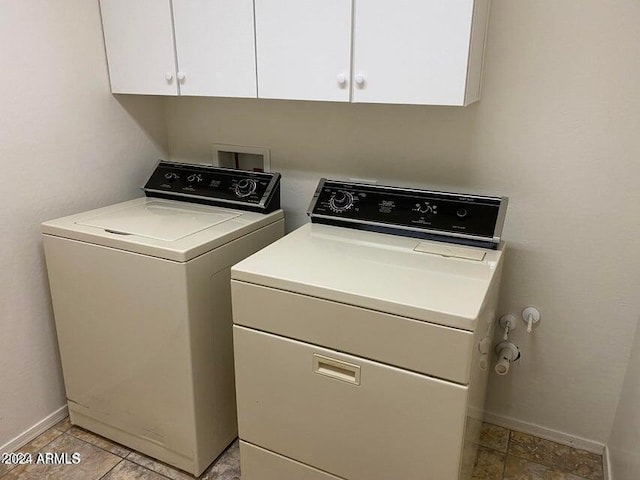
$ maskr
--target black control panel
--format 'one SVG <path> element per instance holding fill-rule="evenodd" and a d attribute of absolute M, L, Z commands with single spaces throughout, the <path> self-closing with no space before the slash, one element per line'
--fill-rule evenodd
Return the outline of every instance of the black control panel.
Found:
<path fill-rule="evenodd" d="M 499 244 L 508 201 L 507 197 L 493 197 L 374 185 L 326 180 L 321 179 L 308 211 L 313 223 L 322 223 L 353 228 L 483 247 L 496 249 Z"/>
<path fill-rule="evenodd" d="M 147 196 L 220 206 L 244 210 L 267 213 L 280 208 L 280 174 L 248 171 L 203 165 L 198 165 L 160 161 L 143 189 Z"/>

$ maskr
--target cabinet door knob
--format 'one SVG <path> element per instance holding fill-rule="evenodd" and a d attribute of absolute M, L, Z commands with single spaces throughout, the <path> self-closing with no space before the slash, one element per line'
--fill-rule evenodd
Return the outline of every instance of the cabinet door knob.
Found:
<path fill-rule="evenodd" d="M 178 80 L 182 81 L 185 80 L 186 76 L 187 75 L 183 72 L 178 72 L 177 75 Z"/>
<path fill-rule="evenodd" d="M 165 78 L 169 83 L 173 78 L 173 73 L 169 72 L 166 72 L 165 74 Z"/>
<path fill-rule="evenodd" d="M 337 75 L 337 82 L 340 86 L 344 86 L 346 84 L 347 80 L 346 75 L 342 73 Z"/>
<path fill-rule="evenodd" d="M 364 75 L 360 74 L 357 74 L 355 77 L 355 82 L 357 85 L 357 86 L 362 88 L 363 87 L 365 83 L 365 79 Z"/>

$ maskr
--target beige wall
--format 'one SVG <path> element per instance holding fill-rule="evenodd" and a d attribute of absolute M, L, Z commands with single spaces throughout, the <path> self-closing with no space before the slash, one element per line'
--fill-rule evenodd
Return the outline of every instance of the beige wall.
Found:
<path fill-rule="evenodd" d="M 502 421 L 564 439 L 566 434 L 584 438 L 593 449 L 606 442 L 612 424 L 640 301 L 632 286 L 640 285 L 640 224 L 640 105 L 638 87 L 640 72 L 640 6 L 636 1 L 576 0 L 523 2 L 493 0 L 482 101 L 465 109 L 453 108 L 220 99 L 172 98 L 167 101 L 170 156 L 176 160 L 210 162 L 210 144 L 216 142 L 271 146 L 273 168 L 284 173 L 283 201 L 290 230 L 306 221 L 304 213 L 319 176 L 373 178 L 386 182 L 471 192 L 502 194 L 511 197 L 505 232 L 509 247 L 502 298 L 502 311 L 518 312 L 529 303 L 542 309 L 542 325 L 529 337 L 521 324 L 511 337 L 522 347 L 523 359 L 507 378 L 492 378 L 488 409 Z"/>
<path fill-rule="evenodd" d="M 150 98 L 123 98 L 121 104 L 110 95 L 102 41 L 98 2 L 79 0 L 50 1 L 42 0 L 0 1 L 0 42 L 2 46 L 0 88 L 0 159 L 2 166 L 0 196 L 0 406 L 0 448 L 32 427 L 65 404 L 64 394 L 39 232 L 39 223 L 48 219 L 133 197 L 157 158 L 167 148 L 163 100 Z"/>
<path fill-rule="evenodd" d="M 638 84 L 640 77 L 640 4 L 635 1 L 567 0 L 535 2 L 496 1 L 486 68 L 486 95 L 478 110 L 478 122 L 473 152 L 480 164 L 494 166 L 492 174 L 501 175 L 514 200 L 510 212 L 511 252 L 503 294 L 503 305 L 513 307 L 531 303 L 543 309 L 543 323 L 531 338 L 521 328 L 515 336 L 526 354 L 516 375 L 506 378 L 493 378 L 489 408 L 497 413 L 604 443 L 607 439 L 640 305 L 637 288 L 640 283 L 640 185 L 640 108 Z"/>

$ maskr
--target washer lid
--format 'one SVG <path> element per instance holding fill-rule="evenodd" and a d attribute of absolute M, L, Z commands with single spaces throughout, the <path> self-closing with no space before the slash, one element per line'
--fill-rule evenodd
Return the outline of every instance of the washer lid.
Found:
<path fill-rule="evenodd" d="M 485 308 L 499 271 L 502 255 L 502 245 L 496 250 L 468 247 L 464 248 L 483 253 L 474 259 L 464 258 L 455 251 L 423 252 L 426 241 L 406 237 L 317 224 L 307 224 L 232 267 L 232 279 L 315 297 L 474 332 Z"/>
<path fill-rule="evenodd" d="M 156 200 L 151 200 L 144 203 L 124 206 L 120 209 L 112 210 L 89 216 L 73 223 L 77 225 L 100 228 L 111 233 L 126 235 L 133 235 L 153 239 L 172 242 L 240 216 L 240 214 L 209 207 L 201 207 L 191 204 L 185 205 L 168 203 Z"/>
<path fill-rule="evenodd" d="M 125 202 L 52 220 L 42 223 L 42 230 L 44 234 L 174 261 L 185 262 L 276 222 L 282 222 L 283 216 L 282 210 L 276 210 L 267 214 L 164 199 L 143 197 Z"/>

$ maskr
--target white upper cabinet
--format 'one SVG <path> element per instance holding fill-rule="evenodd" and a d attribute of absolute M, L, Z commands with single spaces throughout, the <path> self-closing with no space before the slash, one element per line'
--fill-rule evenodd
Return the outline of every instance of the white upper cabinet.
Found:
<path fill-rule="evenodd" d="M 256 68 L 253 5 L 253 0 L 173 0 L 174 21 L 178 67 L 177 73 L 181 95 L 245 97 L 256 97 Z"/>
<path fill-rule="evenodd" d="M 171 7 L 171 0 L 101 0 L 100 4 L 102 15 L 104 35 L 112 92 L 119 93 L 178 95 Z"/>
<path fill-rule="evenodd" d="M 258 94 L 259 98 L 338 101 L 348 102 L 350 98 L 351 33 L 352 27 L 351 17 L 352 7 L 351 0 L 255 0 L 255 11 L 257 58 Z"/>
<path fill-rule="evenodd" d="M 253 0 L 158 0 L 100 0 L 102 19 L 112 89 L 113 93 L 247 97 L 256 97 L 255 42 L 254 33 Z"/>
<path fill-rule="evenodd" d="M 464 106 L 479 100 L 485 38 L 490 0 L 100 0 L 112 91 L 116 93 L 241 97 L 325 101 Z"/>
<path fill-rule="evenodd" d="M 484 42 L 489 4 L 488 0 L 255 0 L 258 88 L 259 98 L 347 101 L 373 103 L 448 105 L 466 105 L 479 99 Z"/>
<path fill-rule="evenodd" d="M 355 0 L 353 71 L 353 87 L 352 100 L 356 102 L 443 105 L 465 105 L 479 99 L 479 91 L 483 48 L 489 0 Z"/>

